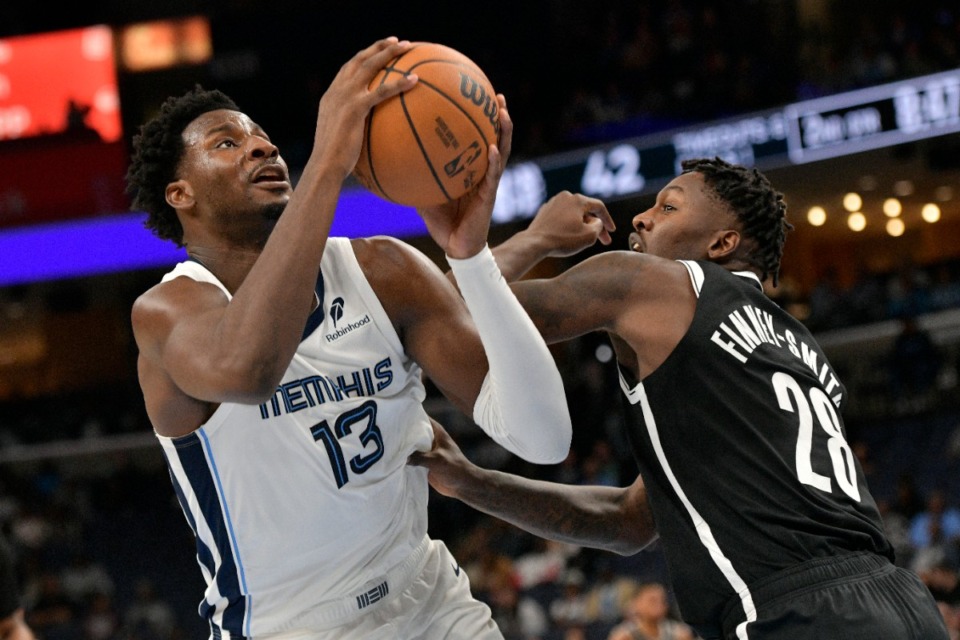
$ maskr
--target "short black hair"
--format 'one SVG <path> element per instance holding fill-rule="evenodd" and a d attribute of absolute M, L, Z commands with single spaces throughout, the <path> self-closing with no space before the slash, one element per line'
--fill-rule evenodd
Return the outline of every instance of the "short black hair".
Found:
<path fill-rule="evenodd" d="M 703 175 L 705 182 L 722 202 L 728 205 L 743 226 L 744 236 L 755 241 L 757 247 L 746 256 L 750 263 L 761 271 L 761 279 L 772 278 L 773 285 L 777 286 L 786 234 L 794 228 L 786 219 L 786 204 L 782 193 L 773 188 L 770 182 L 758 169 L 732 164 L 717 157 L 712 159 L 689 159 L 682 162 L 683 173 L 697 172 Z"/>
<path fill-rule="evenodd" d="M 175 211 L 165 200 L 166 186 L 175 179 L 176 170 L 184 152 L 182 133 L 191 122 L 204 113 L 221 109 L 240 111 L 234 101 L 220 90 L 206 90 L 197 85 L 183 95 L 168 97 L 161 106 L 158 114 L 143 124 L 132 140 L 133 152 L 126 176 L 127 192 L 132 198 L 133 209 L 145 211 L 148 215 L 144 225 L 160 238 L 174 241 L 178 247 L 183 247 L 183 230 Z"/>

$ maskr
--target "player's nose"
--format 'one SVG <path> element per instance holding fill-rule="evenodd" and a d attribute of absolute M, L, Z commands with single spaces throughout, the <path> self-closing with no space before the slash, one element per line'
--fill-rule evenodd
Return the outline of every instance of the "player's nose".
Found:
<path fill-rule="evenodd" d="M 279 148 L 268 140 L 255 136 L 248 138 L 247 154 L 250 159 L 260 159 L 266 157 L 279 157 Z"/>
<path fill-rule="evenodd" d="M 632 227 L 638 232 L 642 230 L 646 230 L 649 231 L 653 225 L 652 218 L 646 216 L 646 212 L 642 212 L 635 215 L 632 220 Z"/>

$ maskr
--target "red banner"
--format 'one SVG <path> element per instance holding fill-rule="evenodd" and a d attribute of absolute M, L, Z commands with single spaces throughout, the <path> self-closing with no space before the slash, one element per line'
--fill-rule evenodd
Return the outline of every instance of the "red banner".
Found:
<path fill-rule="evenodd" d="M 104 25 L 84 28 L 0 40 L 0 227 L 31 224 L 52 220 L 119 212 L 127 209 L 123 180 L 126 163 L 118 96 L 112 31 Z"/>

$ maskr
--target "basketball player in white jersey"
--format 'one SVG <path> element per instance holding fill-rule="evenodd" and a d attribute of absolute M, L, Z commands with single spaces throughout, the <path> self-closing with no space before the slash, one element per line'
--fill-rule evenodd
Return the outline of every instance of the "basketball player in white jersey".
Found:
<path fill-rule="evenodd" d="M 266 133 L 221 92 L 197 89 L 167 101 L 136 137 L 128 181 L 135 207 L 148 212 L 148 228 L 186 248 L 189 257 L 135 302 L 131 316 L 139 351 L 138 370 L 147 411 L 165 454 L 174 489 L 197 540 L 197 560 L 208 585 L 198 611 L 216 639 L 236 639 L 501 638 L 486 606 L 471 597 L 468 578 L 443 545 L 426 537 L 428 488 L 425 470 L 406 465 L 408 455 L 431 447 L 432 429 L 424 408 L 423 373 L 493 438 L 515 454 L 537 463 L 558 463 L 568 452 L 571 430 L 562 384 L 550 352 L 508 287 L 485 241 L 495 194 L 509 148 L 512 126 L 501 95 L 501 149 L 491 144 L 487 175 L 477 190 L 451 205 L 420 212 L 451 265 L 459 293 L 436 265 L 404 243 L 388 238 L 352 240 L 328 237 L 341 186 L 357 162 L 366 115 L 374 105 L 415 85 L 414 75 L 389 81 L 372 91 L 367 88 L 377 71 L 411 45 L 390 37 L 365 48 L 343 66 L 320 101 L 314 146 L 296 189 L 291 188 L 287 167 Z M 610 218 L 599 202 L 582 198 L 582 212 L 568 230 L 571 251 L 609 238 Z M 501 256 L 508 278 L 524 267 L 528 247 Z M 532 234 L 528 244 L 556 246 Z"/>

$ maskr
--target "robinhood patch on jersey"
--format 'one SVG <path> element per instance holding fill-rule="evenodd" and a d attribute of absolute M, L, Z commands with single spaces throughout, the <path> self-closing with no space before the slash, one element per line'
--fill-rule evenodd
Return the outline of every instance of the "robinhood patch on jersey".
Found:
<path fill-rule="evenodd" d="M 332 343 L 355 331 L 363 328 L 371 323 L 371 317 L 365 313 L 363 317 L 355 321 L 342 322 L 340 327 L 329 333 L 325 334 L 325 339 L 328 343 Z"/>

